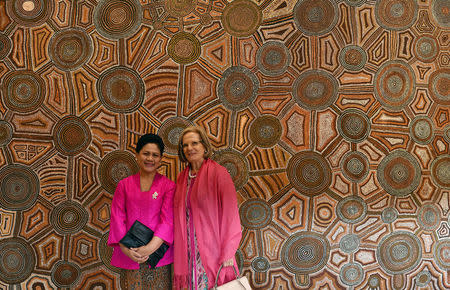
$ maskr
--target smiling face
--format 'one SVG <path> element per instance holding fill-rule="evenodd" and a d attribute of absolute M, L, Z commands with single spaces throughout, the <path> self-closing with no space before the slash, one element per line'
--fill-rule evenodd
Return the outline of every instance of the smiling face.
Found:
<path fill-rule="evenodd" d="M 182 143 L 183 152 L 187 160 L 192 166 L 194 168 L 199 168 L 204 159 L 206 149 L 202 142 L 201 143 L 201 138 L 199 134 L 195 132 L 188 132 L 183 136 Z"/>
<path fill-rule="evenodd" d="M 162 156 L 159 148 L 156 144 L 152 143 L 147 143 L 147 144 L 142 147 L 142 148 L 136 155 L 137 162 L 141 173 L 145 173 L 150 174 L 155 173 L 161 163 Z"/>

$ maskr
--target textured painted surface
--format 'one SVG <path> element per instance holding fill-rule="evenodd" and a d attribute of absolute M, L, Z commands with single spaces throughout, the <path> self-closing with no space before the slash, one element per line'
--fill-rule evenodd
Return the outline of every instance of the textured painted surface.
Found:
<path fill-rule="evenodd" d="M 184 127 L 193 123 L 205 128 L 217 153 L 213 157 L 230 171 L 237 189 L 244 235 L 237 255 L 241 268 L 255 289 L 439 289 L 450 288 L 450 199 L 450 0 L 235 0 L 140 1 L 136 0 L 81 1 L 57 0 L 0 0 L 0 290 L 16 284 L 25 289 L 44 288 L 119 289 L 121 272 L 109 265 L 110 251 L 106 246 L 109 224 L 109 209 L 116 182 L 137 170 L 132 149 L 140 133 L 157 132 L 165 139 L 167 150 L 161 171 L 174 180 L 182 167 L 176 156 L 178 136 Z"/>

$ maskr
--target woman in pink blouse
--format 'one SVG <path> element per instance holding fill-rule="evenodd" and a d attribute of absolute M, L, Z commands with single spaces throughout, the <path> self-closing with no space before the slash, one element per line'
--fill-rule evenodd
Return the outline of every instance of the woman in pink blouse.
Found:
<path fill-rule="evenodd" d="M 176 191 L 174 199 L 174 257 L 174 289 L 209 289 L 214 286 L 216 276 L 220 266 L 225 266 L 220 272 L 218 286 L 232 280 L 236 277 L 231 266 L 237 267 L 235 257 L 242 235 L 238 209 L 236 191 L 231 177 L 226 169 L 211 159 L 212 148 L 204 130 L 199 127 L 188 127 L 182 132 L 179 143 L 178 152 L 181 161 L 187 162 L 187 167 L 178 175 Z"/>
<path fill-rule="evenodd" d="M 173 202 L 175 183 L 156 171 L 160 165 L 164 148 L 164 144 L 161 138 L 154 134 L 144 134 L 138 141 L 136 147 L 136 159 L 139 166 L 139 172 L 122 180 L 118 184 L 111 203 L 110 229 L 108 243 L 113 249 L 111 264 L 122 269 L 124 278 L 121 282 L 122 287 L 126 289 L 171 289 L 171 264 L 173 260 L 173 246 L 170 247 L 153 270 L 146 262 L 149 256 L 163 244 L 173 245 Z M 119 242 L 124 236 L 136 219 L 154 231 L 154 236 L 148 244 L 142 247 L 129 249 Z"/>

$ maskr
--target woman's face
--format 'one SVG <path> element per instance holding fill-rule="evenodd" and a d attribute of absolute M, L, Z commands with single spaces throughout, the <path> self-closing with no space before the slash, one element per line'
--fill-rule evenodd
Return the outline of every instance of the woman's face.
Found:
<path fill-rule="evenodd" d="M 156 171 L 160 165 L 162 157 L 159 148 L 156 144 L 152 143 L 147 143 L 147 144 L 143 146 L 139 153 L 136 153 L 136 156 L 137 162 L 141 172 L 148 173 L 152 173 L 156 172 Z"/>
<path fill-rule="evenodd" d="M 185 156 L 189 163 L 199 163 L 203 162 L 204 158 L 205 151 L 206 149 L 204 145 L 202 144 L 200 135 L 198 133 L 194 132 L 189 132 L 184 135 L 182 140 L 183 152 Z"/>

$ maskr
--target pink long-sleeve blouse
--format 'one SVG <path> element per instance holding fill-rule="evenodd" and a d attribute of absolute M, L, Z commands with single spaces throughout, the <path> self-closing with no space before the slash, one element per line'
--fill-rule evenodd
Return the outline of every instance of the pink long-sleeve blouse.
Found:
<path fill-rule="evenodd" d="M 171 246 L 173 242 L 173 200 L 175 188 L 175 183 L 166 177 L 157 173 L 154 178 L 153 182 L 149 191 L 143 192 L 140 189 L 140 174 L 138 173 L 121 180 L 118 184 L 112 200 L 110 220 L 110 229 L 108 241 L 108 246 L 113 247 L 113 252 L 111 260 L 111 265 L 125 269 L 139 269 L 139 264 L 135 262 L 125 255 L 120 249 L 119 242 L 133 224 L 135 220 L 138 220 L 154 231 L 154 235 L 158 236 Z M 173 246 L 170 247 L 156 267 L 164 266 L 173 262 Z"/>

